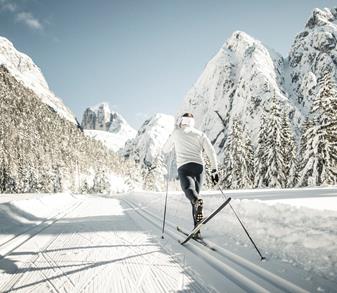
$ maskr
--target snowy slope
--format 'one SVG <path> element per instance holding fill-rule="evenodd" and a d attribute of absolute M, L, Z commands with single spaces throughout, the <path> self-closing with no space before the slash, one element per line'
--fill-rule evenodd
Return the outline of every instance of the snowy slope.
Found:
<path fill-rule="evenodd" d="M 125 142 L 129 139 L 135 135 L 129 135 L 122 131 L 115 133 L 111 133 L 106 131 L 96 130 L 84 130 L 84 134 L 96 140 L 100 141 L 108 148 L 115 152 L 117 152 L 125 146 Z"/>
<path fill-rule="evenodd" d="M 173 116 L 164 114 L 157 113 L 152 117 L 144 122 L 137 134 L 135 138 L 127 141 L 125 148 L 123 151 L 124 156 L 132 158 L 143 165 L 150 166 L 161 153 L 164 144 L 172 132 L 174 128 L 175 121 Z"/>
<path fill-rule="evenodd" d="M 111 111 L 107 103 L 100 103 L 100 104 L 87 108 L 83 114 L 82 125 L 85 134 L 93 138 L 102 142 L 106 146 L 110 149 L 116 152 L 125 146 L 125 142 L 130 139 L 134 138 L 136 135 L 136 130 L 133 129 L 119 113 Z"/>
<path fill-rule="evenodd" d="M 280 55 L 267 47 L 257 40 L 243 32 L 234 32 L 215 56 L 209 62 L 198 80 L 188 92 L 178 113 L 191 112 L 196 116 L 196 125 L 208 134 L 220 153 L 226 136 L 230 130 L 233 118 L 237 116 L 243 121 L 251 136 L 254 145 L 257 141 L 257 132 L 260 125 L 263 107 L 268 107 L 268 103 L 274 95 L 280 101 L 290 118 L 297 133 L 309 111 L 313 97 L 317 92 L 316 84 L 318 79 L 326 69 L 333 72 L 336 78 L 337 52 L 337 14 L 336 9 L 315 9 L 306 26 L 304 31 L 297 35 L 292 46 L 288 57 L 284 58 Z"/>
<path fill-rule="evenodd" d="M 50 90 L 46 81 L 39 67 L 36 66 L 30 57 L 16 50 L 12 43 L 7 39 L 3 37 L 0 37 L 0 65 L 4 65 L 9 71 L 12 75 L 26 87 L 30 89 L 45 103 L 54 109 L 58 113 L 63 117 L 74 123 L 76 123 L 73 113 L 65 106 L 61 99 L 55 96 L 55 94 Z"/>

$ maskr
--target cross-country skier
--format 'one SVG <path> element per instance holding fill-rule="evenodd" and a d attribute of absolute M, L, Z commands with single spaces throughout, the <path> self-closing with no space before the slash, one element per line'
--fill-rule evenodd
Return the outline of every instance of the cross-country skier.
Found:
<path fill-rule="evenodd" d="M 181 187 L 185 194 L 192 204 L 192 213 L 195 227 L 203 218 L 203 201 L 199 195 L 202 184 L 204 165 L 204 161 L 202 155 L 202 151 L 205 150 L 207 155 L 210 160 L 212 169 L 211 174 L 211 178 L 214 185 L 218 183 L 219 179 L 217 168 L 217 160 L 215 151 L 210 141 L 203 132 L 194 128 L 195 121 L 193 115 L 190 113 L 185 113 L 178 121 L 178 127 L 174 129 L 171 135 L 163 147 L 163 151 L 166 153 L 170 152 L 173 148 L 175 149 L 178 171 Z M 195 236 L 195 238 L 200 238 L 200 231 Z"/>

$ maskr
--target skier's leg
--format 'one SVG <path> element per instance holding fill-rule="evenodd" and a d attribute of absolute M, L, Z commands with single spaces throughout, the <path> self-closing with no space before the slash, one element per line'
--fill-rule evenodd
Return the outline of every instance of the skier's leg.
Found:
<path fill-rule="evenodd" d="M 197 165 L 195 169 L 196 173 L 194 178 L 195 182 L 195 188 L 198 195 L 198 198 L 201 189 L 203 177 L 203 168 L 200 164 L 198 167 Z M 200 198 L 199 198 L 195 206 L 195 222 L 198 223 L 203 220 L 203 200 Z M 199 235 L 196 235 L 200 237 L 200 232 Z"/>
<path fill-rule="evenodd" d="M 181 187 L 186 196 L 189 200 L 191 202 L 192 210 L 192 214 L 194 223 L 194 227 L 196 224 L 196 219 L 195 214 L 196 210 L 195 207 L 195 203 L 198 199 L 198 195 L 195 189 L 195 181 L 193 177 L 188 174 L 185 169 L 181 167 L 181 168 L 178 169 L 178 173 L 180 181 Z"/>
<path fill-rule="evenodd" d="M 198 198 L 198 194 L 196 191 L 195 181 L 193 177 L 188 174 L 188 173 L 184 171 L 184 169 L 179 168 L 178 171 L 180 182 L 181 187 L 186 196 L 190 201 L 192 203 L 194 203 Z"/>
<path fill-rule="evenodd" d="M 201 172 L 196 175 L 195 178 L 195 188 L 198 195 L 200 194 L 201 189 L 203 181 L 203 170 L 201 170 Z"/>

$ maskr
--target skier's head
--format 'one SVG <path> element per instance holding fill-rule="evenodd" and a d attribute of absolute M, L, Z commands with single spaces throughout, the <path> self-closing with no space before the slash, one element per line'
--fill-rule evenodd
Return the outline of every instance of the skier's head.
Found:
<path fill-rule="evenodd" d="M 179 126 L 182 127 L 191 126 L 189 127 L 194 127 L 195 123 L 195 121 L 193 116 L 194 115 L 190 113 L 186 113 L 182 115 L 179 121 Z"/>

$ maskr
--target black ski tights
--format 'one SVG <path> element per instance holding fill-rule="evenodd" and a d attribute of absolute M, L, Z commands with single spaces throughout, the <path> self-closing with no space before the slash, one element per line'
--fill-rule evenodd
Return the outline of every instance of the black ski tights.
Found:
<path fill-rule="evenodd" d="M 199 198 L 199 194 L 202 184 L 203 171 L 203 167 L 201 164 L 195 163 L 187 163 L 178 168 L 178 173 L 182 190 L 183 190 L 186 196 L 190 201 L 192 205 L 192 213 L 194 221 L 194 225 L 196 225 L 195 216 L 195 211 L 196 213 L 194 206 L 195 201 Z"/>

